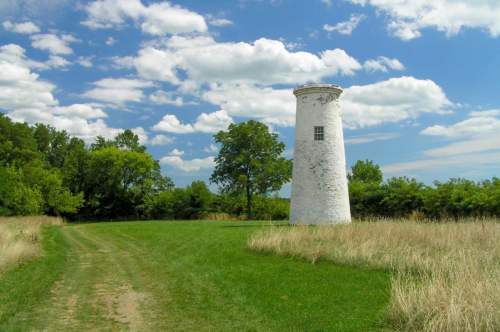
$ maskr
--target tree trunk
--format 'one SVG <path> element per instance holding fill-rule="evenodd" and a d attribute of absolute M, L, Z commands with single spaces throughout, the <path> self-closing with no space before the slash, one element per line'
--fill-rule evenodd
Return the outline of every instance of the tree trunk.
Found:
<path fill-rule="evenodd" d="M 253 219 L 252 202 L 252 198 L 251 187 L 252 186 L 248 185 L 246 187 L 247 209 L 247 218 L 248 220 L 252 220 Z"/>

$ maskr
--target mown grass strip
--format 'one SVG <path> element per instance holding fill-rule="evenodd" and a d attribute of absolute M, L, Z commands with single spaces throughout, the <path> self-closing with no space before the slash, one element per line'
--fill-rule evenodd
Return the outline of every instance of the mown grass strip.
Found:
<path fill-rule="evenodd" d="M 43 255 L 37 259 L 26 262 L 0 275 L 0 331 L 24 331 L 29 329 L 33 312 L 37 305 L 50 296 L 50 291 L 54 283 L 63 271 L 66 261 L 68 245 L 62 234 L 59 226 L 45 226 L 42 231 L 42 239 Z"/>

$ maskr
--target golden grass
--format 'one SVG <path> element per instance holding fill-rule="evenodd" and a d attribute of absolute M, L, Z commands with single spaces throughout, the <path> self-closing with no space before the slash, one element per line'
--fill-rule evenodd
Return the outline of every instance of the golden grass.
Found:
<path fill-rule="evenodd" d="M 254 250 L 301 257 L 314 262 L 320 259 L 330 260 L 337 263 L 387 269 L 393 271 L 390 303 L 387 315 L 387 323 L 394 329 L 400 331 L 500 331 L 500 224 L 494 221 L 449 223 L 438 224 L 395 221 L 379 221 L 377 222 L 361 222 L 348 225 L 309 227 L 274 228 L 259 232 L 249 239 L 248 246 Z"/>
<path fill-rule="evenodd" d="M 53 225 L 62 224 L 62 219 L 53 217 L 39 216 L 34 217 L 16 217 L 8 218 L 0 217 L 0 272 L 5 269 L 23 261 L 37 256 L 41 253 L 40 238 L 41 226 L 51 224 Z"/>

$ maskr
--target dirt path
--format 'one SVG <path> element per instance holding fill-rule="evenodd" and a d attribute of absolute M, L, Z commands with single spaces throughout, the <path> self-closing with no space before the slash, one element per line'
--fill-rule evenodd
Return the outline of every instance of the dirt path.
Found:
<path fill-rule="evenodd" d="M 155 330 L 155 304 L 153 298 L 148 294 L 146 282 L 142 277 L 136 263 L 140 252 L 136 250 L 125 251 L 119 247 L 108 238 L 104 239 L 90 232 L 83 226 L 68 226 L 61 230 L 70 244 L 69 261 L 68 267 L 62 277 L 54 286 L 52 290 L 51 298 L 46 301 L 46 305 L 37 310 L 35 327 L 37 331 L 95 331 L 97 325 L 100 331 L 146 331 Z"/>

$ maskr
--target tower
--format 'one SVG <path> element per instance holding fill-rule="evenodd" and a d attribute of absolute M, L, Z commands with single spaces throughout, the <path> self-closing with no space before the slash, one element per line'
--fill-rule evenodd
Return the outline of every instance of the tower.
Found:
<path fill-rule="evenodd" d="M 341 112 L 338 99 L 343 90 L 336 85 L 326 84 L 307 84 L 293 90 L 297 100 L 296 113 L 296 132 L 293 167 L 290 224 L 335 224 L 351 222 L 349 199 L 346 172 L 346 167 Z"/>

